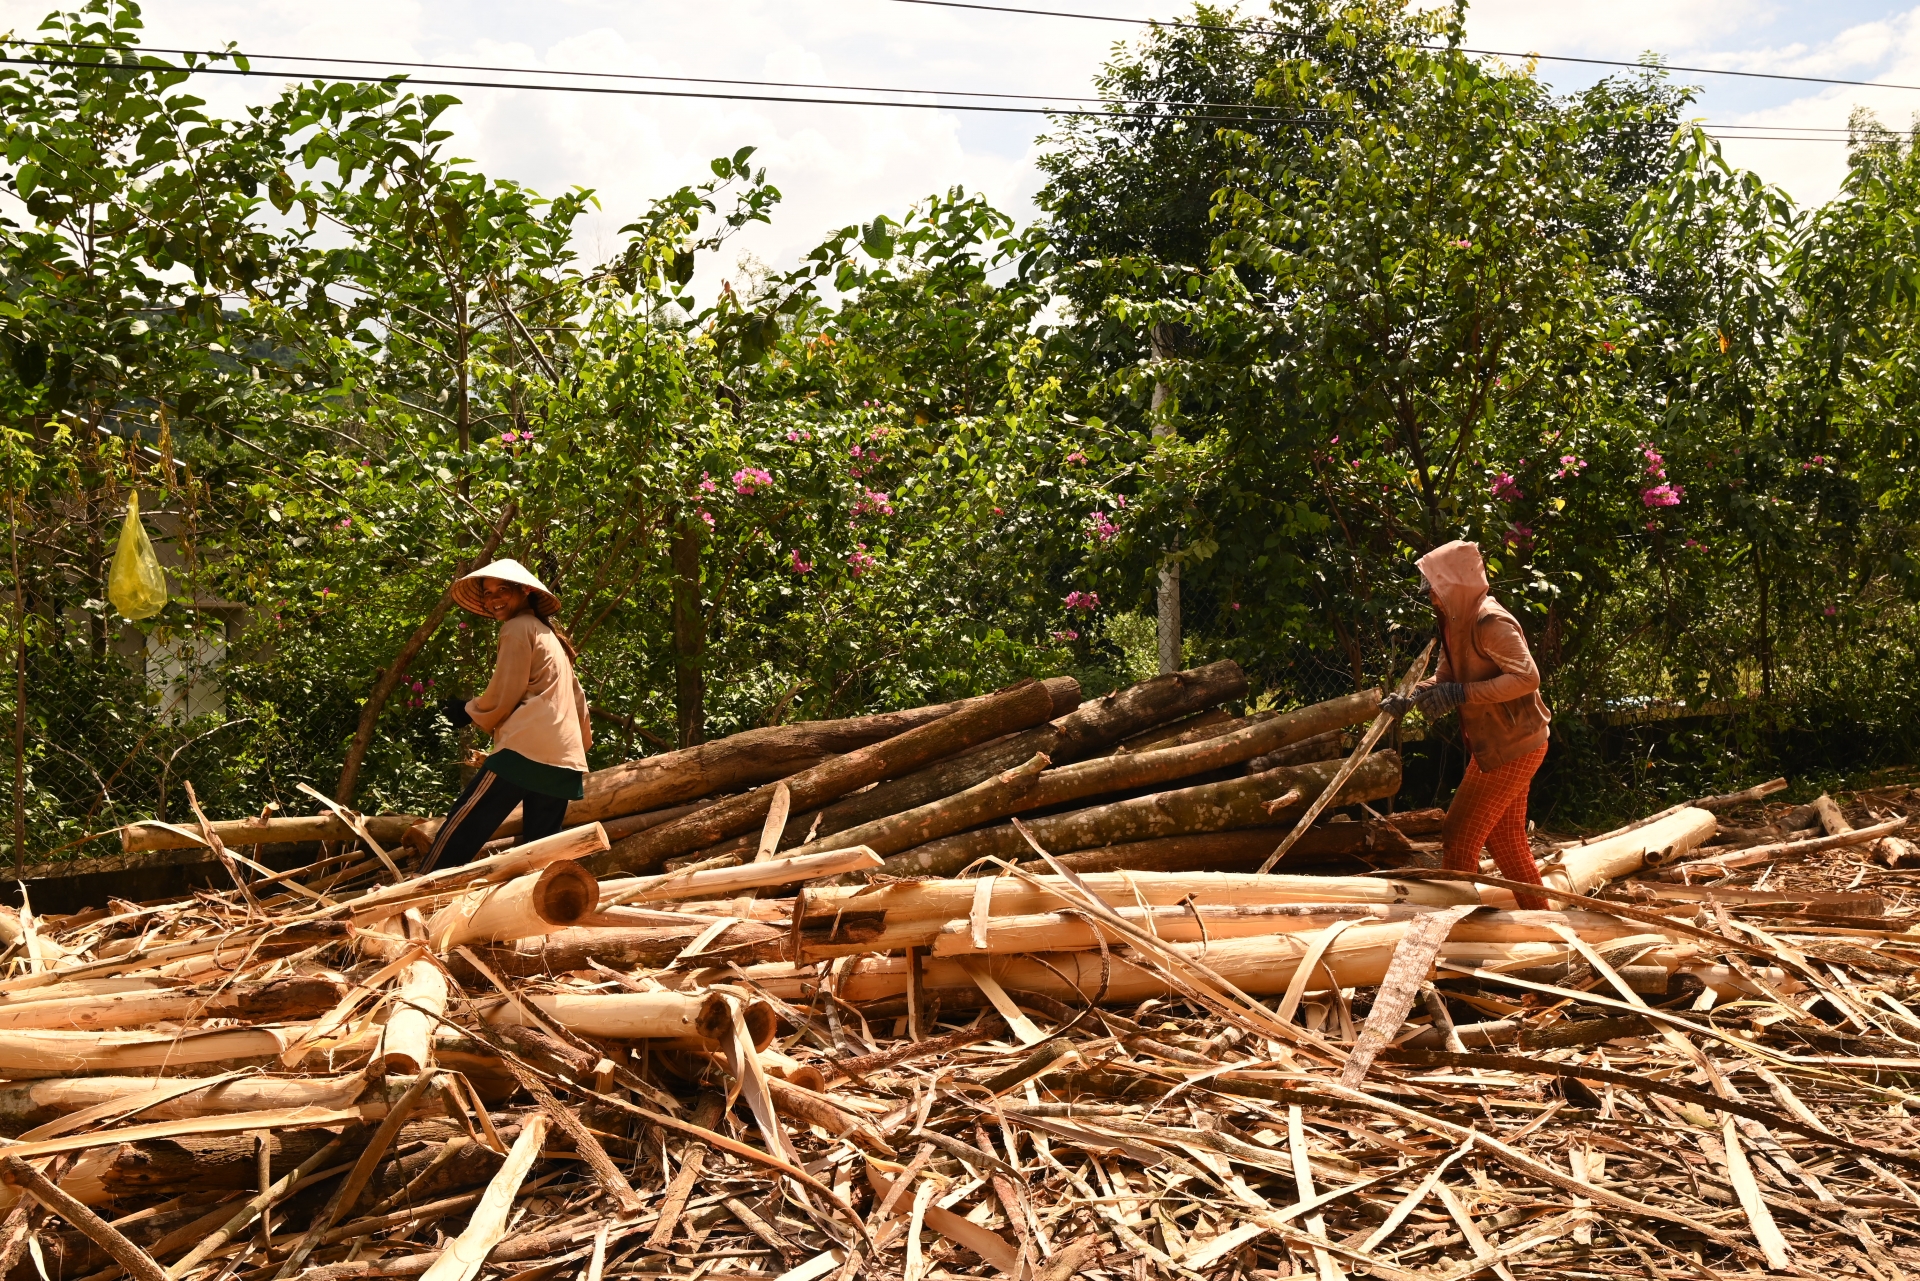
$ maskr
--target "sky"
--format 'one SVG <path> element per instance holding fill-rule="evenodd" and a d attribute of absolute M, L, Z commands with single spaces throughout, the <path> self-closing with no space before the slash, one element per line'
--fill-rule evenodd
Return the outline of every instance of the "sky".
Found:
<path fill-rule="evenodd" d="M 234 0 L 153 0 L 144 6 L 148 45 L 203 48 L 234 41 L 249 53 L 467 63 L 564 71 L 819 82 L 891 89 L 1083 96 L 1114 43 L 1141 30 L 1123 23 L 978 11 L 897 0 Z M 460 152 L 492 176 L 512 178 L 549 195 L 576 186 L 593 188 L 604 210 L 583 226 L 580 249 L 590 261 L 613 252 L 620 227 L 656 196 L 705 177 L 710 158 L 751 144 L 784 198 L 771 227 L 751 229 L 734 246 L 782 269 L 835 228 L 883 213 L 899 217 L 914 200 L 959 184 L 1023 219 L 1033 214 L 1044 116 L 474 89 L 450 117 Z M 1477 0 L 1468 13 L 1469 43 L 1487 49 L 1629 60 L 1651 50 L 1678 64 L 1920 85 L 1920 5 L 1864 0 L 1782 3 L 1772 0 Z M 1695 113 L 1718 128 L 1764 134 L 1786 127 L 1842 128 L 1859 105 L 1904 128 L 1920 108 L 1920 92 L 1680 75 L 1704 87 Z M 1809 203 L 1831 198 L 1844 172 L 1845 147 L 1837 136 L 1728 142 L 1728 156 Z M 992 0 L 988 2 L 1129 18 L 1180 17 L 1185 0 Z M 225 109 L 273 95 L 271 80 L 214 82 L 206 96 Z M 29 34 L 51 6 L 48 0 L 0 0 L 0 28 Z M 1576 89 L 1610 70 L 1543 60 L 1538 73 L 1558 87 Z M 1244 13 L 1264 12 L 1264 0 L 1248 0 Z M 646 87 L 641 82 L 597 81 L 602 86 Z"/>

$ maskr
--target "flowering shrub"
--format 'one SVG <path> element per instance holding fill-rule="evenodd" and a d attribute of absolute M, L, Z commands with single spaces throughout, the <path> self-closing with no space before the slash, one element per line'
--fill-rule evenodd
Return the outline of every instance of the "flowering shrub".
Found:
<path fill-rule="evenodd" d="M 894 509 L 888 494 L 880 491 L 866 490 L 855 503 L 852 510 L 856 519 L 869 516 L 894 516 Z"/>
<path fill-rule="evenodd" d="M 734 472 L 732 478 L 736 493 L 743 495 L 752 495 L 772 486 L 773 478 L 769 472 L 764 469 L 755 467 L 747 467 Z"/>
<path fill-rule="evenodd" d="M 812 563 L 803 559 L 797 549 L 791 549 L 789 555 L 789 567 L 792 573 L 799 575 L 804 575 L 811 572 L 814 567 Z"/>
<path fill-rule="evenodd" d="M 1075 590 L 1067 595 L 1063 602 L 1067 608 L 1085 611 L 1090 611 L 1099 607 L 1099 597 L 1097 593 Z"/>
<path fill-rule="evenodd" d="M 1490 491 L 1494 497 L 1503 501 L 1512 502 L 1522 500 L 1525 496 L 1514 477 L 1510 474 L 1503 471 L 1496 476 L 1491 485 Z"/>
<path fill-rule="evenodd" d="M 1119 529 L 1103 510 L 1093 510 L 1088 519 L 1090 528 L 1095 537 L 1101 542 L 1109 542 L 1118 535 Z"/>
<path fill-rule="evenodd" d="M 856 578 L 862 576 L 876 565 L 876 559 L 868 553 L 866 544 L 858 543 L 856 549 L 847 557 L 850 573 Z"/>
<path fill-rule="evenodd" d="M 1662 482 L 1662 484 L 1641 490 L 1641 502 L 1649 508 L 1674 507 L 1680 505 L 1684 494 L 1684 487 L 1676 484 Z"/>

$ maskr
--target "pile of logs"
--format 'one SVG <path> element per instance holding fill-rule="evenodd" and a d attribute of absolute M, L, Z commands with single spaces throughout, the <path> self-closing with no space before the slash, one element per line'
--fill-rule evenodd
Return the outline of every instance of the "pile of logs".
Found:
<path fill-rule="evenodd" d="M 1520 911 L 1500 878 L 1431 867 L 1438 815 L 1393 813 L 1400 764 L 1391 751 L 1351 754 L 1347 731 L 1375 717 L 1375 692 L 1284 713 L 1227 714 L 1245 679 L 1223 663 L 1080 702 L 1071 682 L 1030 682 L 978 699 L 878 717 L 759 731 L 597 773 L 565 832 L 424 875 L 410 871 L 430 822 L 357 816 L 141 826 L 128 842 L 198 841 L 228 869 L 233 887 L 163 904 L 114 901 L 68 917 L 0 912 L 0 1276 L 6 1281 L 164 1281 L 664 1277 L 850 1281 L 855 1275 L 1073 1277 L 1304 1275 L 1463 1278 L 1486 1270 L 1668 1276 L 1766 1269 L 1897 1278 L 1920 1237 L 1920 1164 L 1903 1121 L 1901 1073 L 1920 1072 L 1920 948 L 1871 889 L 1704 889 L 1667 871 L 1735 857 L 1720 818 L 1753 810 L 1770 789 L 1708 799 L 1542 853 L 1553 911 Z M 244 850 L 290 836 L 331 843 L 310 866 L 272 874 Z M 1802 853 L 1852 860 L 1899 827 L 1870 808 L 1852 824 L 1853 839 Z M 1326 812 L 1272 872 L 1256 871 L 1323 796 Z"/>

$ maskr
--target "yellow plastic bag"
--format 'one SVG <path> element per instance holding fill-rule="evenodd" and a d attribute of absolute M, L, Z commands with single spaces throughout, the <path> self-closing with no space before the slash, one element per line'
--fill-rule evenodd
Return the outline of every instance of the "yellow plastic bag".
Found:
<path fill-rule="evenodd" d="M 142 620 L 158 614 L 167 604 L 168 594 L 166 579 L 140 518 L 137 492 L 133 492 L 109 574 L 108 593 L 110 601 L 122 616 L 131 620 Z"/>

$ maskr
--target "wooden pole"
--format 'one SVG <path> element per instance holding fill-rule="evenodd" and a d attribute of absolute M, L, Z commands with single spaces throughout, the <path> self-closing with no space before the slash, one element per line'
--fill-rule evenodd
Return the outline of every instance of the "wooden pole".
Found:
<path fill-rule="evenodd" d="M 721 1045 L 731 1036 L 731 1016 L 720 993 L 691 993 L 661 991 L 640 993 L 578 994 L 563 993 L 526 995 L 520 999 L 541 1016 L 576 1034 L 620 1040 L 664 1039 L 705 1041 Z M 747 1023 L 757 1049 L 764 1049 L 772 1039 L 776 1024 L 772 1008 L 763 1002 L 751 1002 L 746 1008 Z M 515 1002 L 508 1002 L 490 1015 L 488 1021 L 496 1026 L 523 1026 L 531 1022 Z"/>
<path fill-rule="evenodd" d="M 431 1070 L 434 1065 L 433 1046 L 449 997 L 447 977 L 439 965 L 427 960 L 419 960 L 410 965 L 403 974 L 396 1005 L 386 1023 L 376 1057 L 389 1075 L 414 1076 Z"/>

